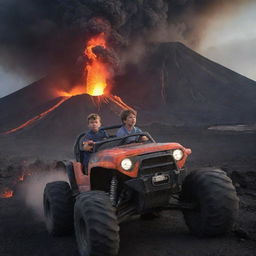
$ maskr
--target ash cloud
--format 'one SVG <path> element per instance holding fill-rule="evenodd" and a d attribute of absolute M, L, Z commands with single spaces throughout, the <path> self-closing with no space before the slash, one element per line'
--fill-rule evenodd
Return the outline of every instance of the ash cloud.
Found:
<path fill-rule="evenodd" d="M 43 220 L 44 213 L 43 215 L 43 197 L 44 189 L 47 183 L 53 182 L 56 181 L 64 181 L 68 182 L 68 180 L 67 175 L 63 172 L 58 172 L 54 170 L 51 171 L 51 172 L 32 175 L 29 180 L 25 183 L 20 192 L 23 199 L 28 207 L 30 207 L 39 218 L 40 216 Z"/>
<path fill-rule="evenodd" d="M 83 52 L 86 42 L 92 35 L 105 31 L 108 35 L 108 41 L 115 53 L 107 54 L 97 49 L 101 55 L 108 56 L 107 62 L 113 62 L 118 63 L 115 56 L 125 56 L 122 52 L 137 51 L 135 45 L 141 50 L 147 42 L 175 40 L 184 41 L 189 47 L 196 47 L 200 42 L 208 23 L 209 19 L 219 12 L 225 10 L 229 11 L 241 5 L 246 4 L 249 0 L 150 0 L 53 0 L 2 0 L 0 4 L 0 66 L 12 70 L 22 70 L 30 75 L 46 73 L 57 67 L 70 66 L 74 65 L 77 59 Z M 128 58 L 124 58 L 120 61 L 131 60 Z"/>

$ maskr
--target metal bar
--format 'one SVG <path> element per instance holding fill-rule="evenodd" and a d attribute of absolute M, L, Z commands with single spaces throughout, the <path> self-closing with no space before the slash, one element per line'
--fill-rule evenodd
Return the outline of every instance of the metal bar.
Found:
<path fill-rule="evenodd" d="M 171 165 L 173 166 L 175 164 L 172 162 L 168 162 L 166 163 L 158 164 L 145 166 L 144 168 L 144 166 L 140 168 L 140 170 L 144 170 L 154 168 L 166 166 Z M 172 170 L 171 168 L 170 170 Z"/>

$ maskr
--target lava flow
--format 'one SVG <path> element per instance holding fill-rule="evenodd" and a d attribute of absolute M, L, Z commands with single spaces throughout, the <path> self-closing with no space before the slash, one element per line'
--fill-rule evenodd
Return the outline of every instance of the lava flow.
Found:
<path fill-rule="evenodd" d="M 29 120 L 17 127 L 2 133 L 0 133 L 1 134 L 9 134 L 17 131 L 20 130 L 25 127 L 32 124 L 33 123 L 38 120 L 39 120 L 55 109 L 57 108 L 63 103 L 70 98 L 70 96 L 62 97 L 60 101 L 49 109 L 42 113 L 41 113 L 38 115 Z"/>
<path fill-rule="evenodd" d="M 0 135 L 13 133 L 24 128 L 41 119 L 51 112 L 57 108 L 66 101 L 72 97 L 83 94 L 87 94 L 93 96 L 97 96 L 96 99 L 92 98 L 93 104 L 97 102 L 100 104 L 102 100 L 106 103 L 113 102 L 118 108 L 122 109 L 133 109 L 123 102 L 120 97 L 112 95 L 110 92 L 110 82 L 111 74 L 110 69 L 107 63 L 102 60 L 102 57 L 99 57 L 95 52 L 95 48 L 97 53 L 97 51 L 103 52 L 108 50 L 106 39 L 106 35 L 102 33 L 91 38 L 87 43 L 84 53 L 88 61 L 84 69 L 85 73 L 86 80 L 84 81 L 84 85 L 80 85 L 75 87 L 69 92 L 63 91 L 56 91 L 57 97 L 61 97 L 60 101 L 49 109 L 44 112 L 39 114 L 31 119 L 25 122 L 17 127 L 4 132 L 0 133 Z"/>

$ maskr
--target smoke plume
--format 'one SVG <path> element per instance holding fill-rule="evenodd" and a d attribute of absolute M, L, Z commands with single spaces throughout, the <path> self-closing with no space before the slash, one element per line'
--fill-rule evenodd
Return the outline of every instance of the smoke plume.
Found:
<path fill-rule="evenodd" d="M 200 42 L 209 21 L 216 14 L 232 11 L 241 5 L 245 4 L 250 0 L 122 0 L 25 0 L 21 1 L 15 0 L 2 0 L 0 4 L 0 66 L 13 70 L 23 70 L 30 74 L 46 73 L 58 66 L 74 65 L 78 58 L 83 52 L 87 40 L 93 35 L 104 32 L 108 35 L 108 41 L 115 53 L 108 54 L 108 61 L 116 60 L 116 56 L 125 56 L 121 61 L 131 60 L 125 52 L 137 51 L 135 45 L 141 50 L 147 42 L 177 40 L 185 42 L 188 46 L 195 48 Z M 101 55 L 107 55 L 100 49 L 95 49 Z"/>

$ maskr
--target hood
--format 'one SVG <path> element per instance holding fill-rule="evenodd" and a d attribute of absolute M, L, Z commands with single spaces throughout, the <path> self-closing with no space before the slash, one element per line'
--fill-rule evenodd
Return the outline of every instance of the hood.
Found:
<path fill-rule="evenodd" d="M 100 154 L 107 155 L 111 155 L 112 157 L 116 156 L 125 155 L 126 157 L 131 156 L 145 154 L 162 151 L 176 149 L 182 149 L 188 156 L 191 152 L 191 150 L 183 147 L 183 146 L 178 143 L 132 143 L 134 144 L 130 144 L 117 147 L 109 149 L 106 149 L 99 152 L 96 154 L 102 155 Z"/>

